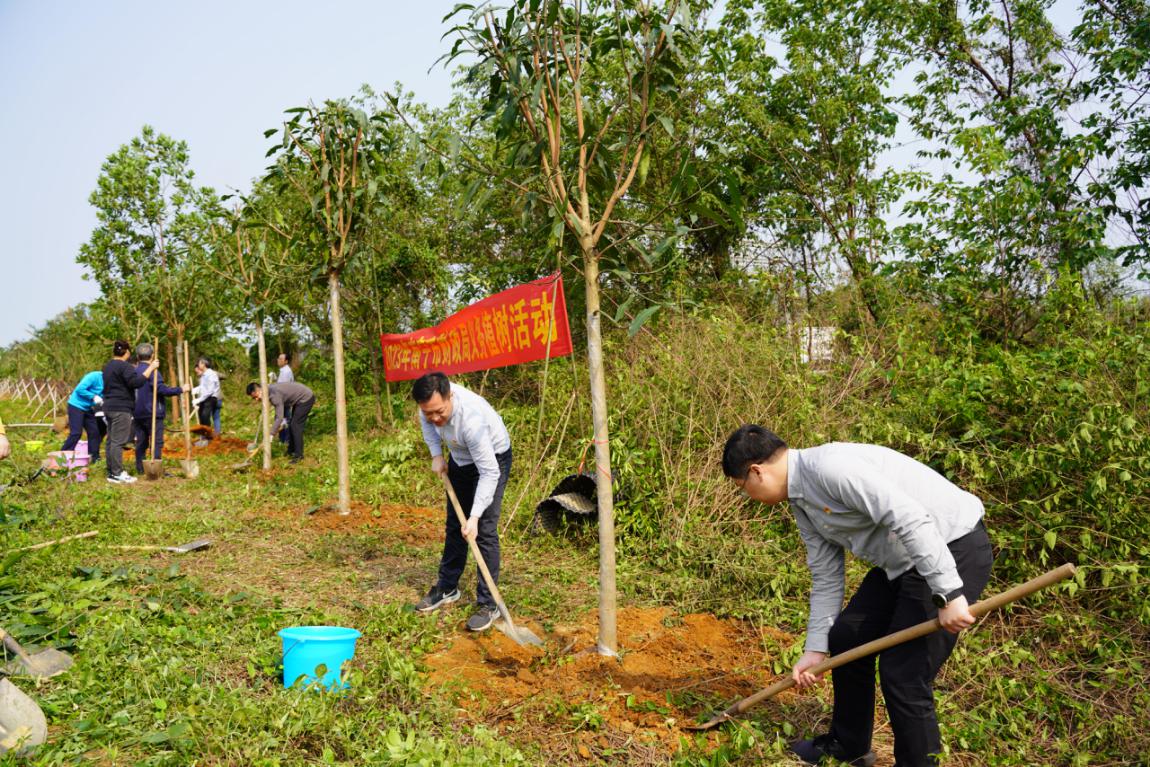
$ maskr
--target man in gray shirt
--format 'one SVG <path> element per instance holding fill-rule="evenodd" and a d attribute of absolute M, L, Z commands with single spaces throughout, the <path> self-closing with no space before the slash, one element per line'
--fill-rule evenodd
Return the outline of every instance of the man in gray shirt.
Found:
<path fill-rule="evenodd" d="M 888 448 L 865 444 L 833 443 L 809 449 L 790 449 L 774 432 L 757 425 L 744 425 L 729 437 L 723 453 L 723 470 L 751 499 L 772 505 L 788 501 L 806 549 L 812 582 L 805 651 L 791 673 L 800 689 L 819 681 L 809 670 L 828 657 L 937 616 L 945 630 L 886 650 L 878 655 L 880 682 L 895 738 L 895 761 L 901 767 L 938 764 L 941 745 L 932 691 L 933 678 L 956 644 L 958 632 L 975 623 L 968 605 L 977 600 L 989 578 L 993 555 L 983 522 L 983 503 L 923 464 Z M 828 757 L 867 767 L 876 761 L 871 748 L 875 699 L 875 655 L 833 670 L 834 709 L 829 733 L 792 744 L 792 751 L 812 765 Z M 845 551 L 874 565 L 843 609 Z"/>
<path fill-rule="evenodd" d="M 288 426 L 288 454 L 292 463 L 297 463 L 304 458 L 304 445 L 303 432 L 310 412 L 315 402 L 315 396 L 310 388 L 302 384 L 290 382 L 267 385 L 267 394 L 269 402 L 274 408 L 274 415 L 271 433 L 276 434 Z M 263 386 L 257 382 L 250 382 L 246 389 L 247 394 L 258 403 L 263 397 Z M 285 413 L 290 407 L 291 413 L 290 425 Z"/>
<path fill-rule="evenodd" d="M 469 540 L 475 540 L 494 581 L 498 584 L 500 565 L 498 523 L 503 495 L 510 473 L 512 457 L 510 436 L 500 416 L 483 397 L 449 380 L 445 374 L 437 372 L 424 375 L 413 383 L 412 397 L 417 401 L 423 437 L 432 458 L 431 470 L 449 478 L 467 519 L 462 527 L 448 499 L 446 511 L 445 538 L 437 581 L 414 608 L 421 612 L 430 612 L 461 598 L 457 585 L 466 565 Z M 482 578 L 478 578 L 475 611 L 466 624 L 471 631 L 488 629 L 500 615 L 493 597 Z M 450 450 L 449 459 L 444 456 L 444 446 Z"/>

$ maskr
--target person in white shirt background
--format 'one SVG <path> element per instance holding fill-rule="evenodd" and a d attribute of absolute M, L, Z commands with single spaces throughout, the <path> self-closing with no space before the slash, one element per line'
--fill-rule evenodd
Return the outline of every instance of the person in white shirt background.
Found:
<path fill-rule="evenodd" d="M 877 657 L 881 686 L 894 737 L 894 754 L 897 767 L 937 766 L 942 748 L 933 695 L 933 679 L 954 648 L 958 633 L 975 623 L 969 605 L 977 600 L 988 581 L 994 555 L 983 522 L 983 502 L 922 463 L 888 448 L 868 444 L 832 443 L 805 449 L 790 449 L 780 437 L 762 426 L 747 424 L 735 431 L 724 446 L 722 469 L 749 498 L 772 506 L 787 501 L 806 549 L 812 584 L 805 650 L 791 673 L 799 689 L 819 682 L 810 669 L 828 657 L 937 616 L 944 629 L 881 652 Z M 834 705 L 828 733 L 793 743 L 790 749 L 809 765 L 831 760 L 867 767 L 877 759 L 871 748 L 874 723 L 876 656 L 872 655 L 832 670 Z M 844 608 L 845 551 L 874 565 Z"/>
<path fill-rule="evenodd" d="M 275 383 L 286 383 L 295 381 L 293 370 L 290 366 L 290 359 L 286 353 L 280 353 L 277 358 L 277 364 L 279 371 Z"/>
<path fill-rule="evenodd" d="M 510 436 L 500 416 L 483 397 L 449 380 L 445 373 L 435 372 L 420 377 L 413 383 L 412 396 L 419 406 L 419 417 L 424 440 L 432 457 L 431 468 L 434 473 L 449 478 L 467 519 L 462 527 L 448 498 L 446 505 L 445 540 L 436 583 L 415 606 L 416 611 L 427 613 L 460 599 L 458 583 L 466 565 L 469 539 L 476 542 L 494 581 L 498 584 L 500 568 L 500 548 L 498 522 L 504 492 L 511 468 L 512 456 Z M 474 632 L 488 629 L 501 615 L 484 580 L 477 576 L 476 607 L 466 626 Z M 444 457 L 444 445 L 449 449 L 449 458 Z"/>
<path fill-rule="evenodd" d="M 201 425 L 213 427 L 213 432 L 217 437 L 221 432 L 222 393 L 218 374 L 212 367 L 211 359 L 200 357 L 195 367 L 195 371 L 200 377 L 199 385 L 193 389 L 193 405 L 198 411 L 198 418 Z"/>
<path fill-rule="evenodd" d="M 277 358 L 277 365 L 279 369 L 278 375 L 274 383 L 278 384 L 295 382 L 294 372 L 290 366 L 290 357 L 285 353 L 280 353 Z M 287 428 L 280 431 L 278 439 L 282 442 L 287 443 L 289 432 Z M 292 410 L 289 406 L 284 413 L 289 425 L 292 417 Z"/>

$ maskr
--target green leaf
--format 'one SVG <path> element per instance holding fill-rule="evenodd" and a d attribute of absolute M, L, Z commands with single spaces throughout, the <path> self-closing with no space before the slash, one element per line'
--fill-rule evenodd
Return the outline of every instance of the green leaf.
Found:
<path fill-rule="evenodd" d="M 629 337 L 634 337 L 654 314 L 658 312 L 661 307 L 660 305 L 653 305 L 641 311 L 630 324 L 628 330 Z"/>
<path fill-rule="evenodd" d="M 658 115 L 657 119 L 669 137 L 674 138 L 674 128 L 673 123 L 670 118 L 665 115 Z"/>
<path fill-rule="evenodd" d="M 1057 536 L 1055 531 L 1047 531 L 1044 536 L 1044 540 L 1048 548 L 1052 550 L 1055 546 L 1057 540 Z"/>

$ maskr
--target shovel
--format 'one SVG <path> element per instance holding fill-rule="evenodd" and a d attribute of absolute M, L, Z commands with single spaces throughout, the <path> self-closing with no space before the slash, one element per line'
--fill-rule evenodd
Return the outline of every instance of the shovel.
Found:
<path fill-rule="evenodd" d="M 7 679 L 0 679 L 0 755 L 7 753 L 23 755 L 33 750 L 47 740 L 47 723 L 46 718 L 38 704 Z"/>
<path fill-rule="evenodd" d="M 939 620 L 934 618 L 856 647 L 843 653 L 829 658 L 809 669 L 811 673 L 817 676 L 827 671 L 911 640 L 933 633 L 941 628 Z M 970 611 L 977 619 L 991 611 L 1073 576 L 1077 570 L 1071 562 L 995 596 L 972 605 Z M 731 719 L 757 704 L 793 687 L 795 683 L 793 677 L 787 677 L 771 686 L 739 701 L 702 724 L 685 726 L 684 730 L 699 731 L 708 730 Z"/>
<path fill-rule="evenodd" d="M 157 382 L 159 377 L 158 368 L 153 371 L 151 384 L 152 390 L 151 433 L 149 445 L 149 449 L 153 457 L 143 460 L 145 476 L 148 480 L 157 480 L 163 478 L 163 467 L 162 458 L 158 459 L 154 457 L 156 453 L 156 416 L 158 392 Z M 158 360 L 158 340 L 154 338 L 153 347 L 153 353 Z"/>
<path fill-rule="evenodd" d="M 186 457 L 180 462 L 186 478 L 195 480 L 199 475 L 199 467 L 198 462 L 192 459 L 192 452 L 190 430 L 190 417 L 188 412 L 184 409 L 181 398 L 181 410 L 183 414 Z M 189 357 L 187 340 L 183 340 L 182 350 L 177 350 L 177 364 L 179 368 L 178 375 L 185 386 L 190 383 Z"/>
<path fill-rule="evenodd" d="M 26 674 L 39 680 L 53 677 L 62 673 L 73 665 L 73 658 L 68 654 L 53 648 L 44 649 L 30 655 L 7 631 L 0 627 L 0 642 L 6 648 L 17 655 L 17 659 L 9 663 L 5 668 L 6 673 L 19 674 Z"/>
<path fill-rule="evenodd" d="M 122 550 L 153 551 L 164 551 L 182 554 L 209 548 L 212 544 L 211 539 L 204 538 L 194 540 L 187 543 L 175 546 L 149 545 L 109 545 L 105 547 Z"/>
<path fill-rule="evenodd" d="M 543 641 L 527 627 L 516 627 L 508 610 L 483 558 L 475 540 L 468 540 L 471 550 L 486 584 L 494 599 L 502 617 L 502 622 L 496 624 L 500 631 L 516 642 L 521 645 L 543 645 Z M 462 528 L 466 523 L 465 516 L 449 478 L 444 473 L 443 478 L 444 485 Z"/>

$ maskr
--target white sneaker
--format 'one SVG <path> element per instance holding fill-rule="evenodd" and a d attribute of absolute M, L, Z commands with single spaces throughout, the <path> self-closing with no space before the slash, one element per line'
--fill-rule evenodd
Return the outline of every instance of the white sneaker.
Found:
<path fill-rule="evenodd" d="M 126 471 L 122 471 L 119 475 L 112 477 L 107 477 L 107 482 L 115 484 L 130 484 L 137 481 L 136 477 L 129 475 Z"/>

